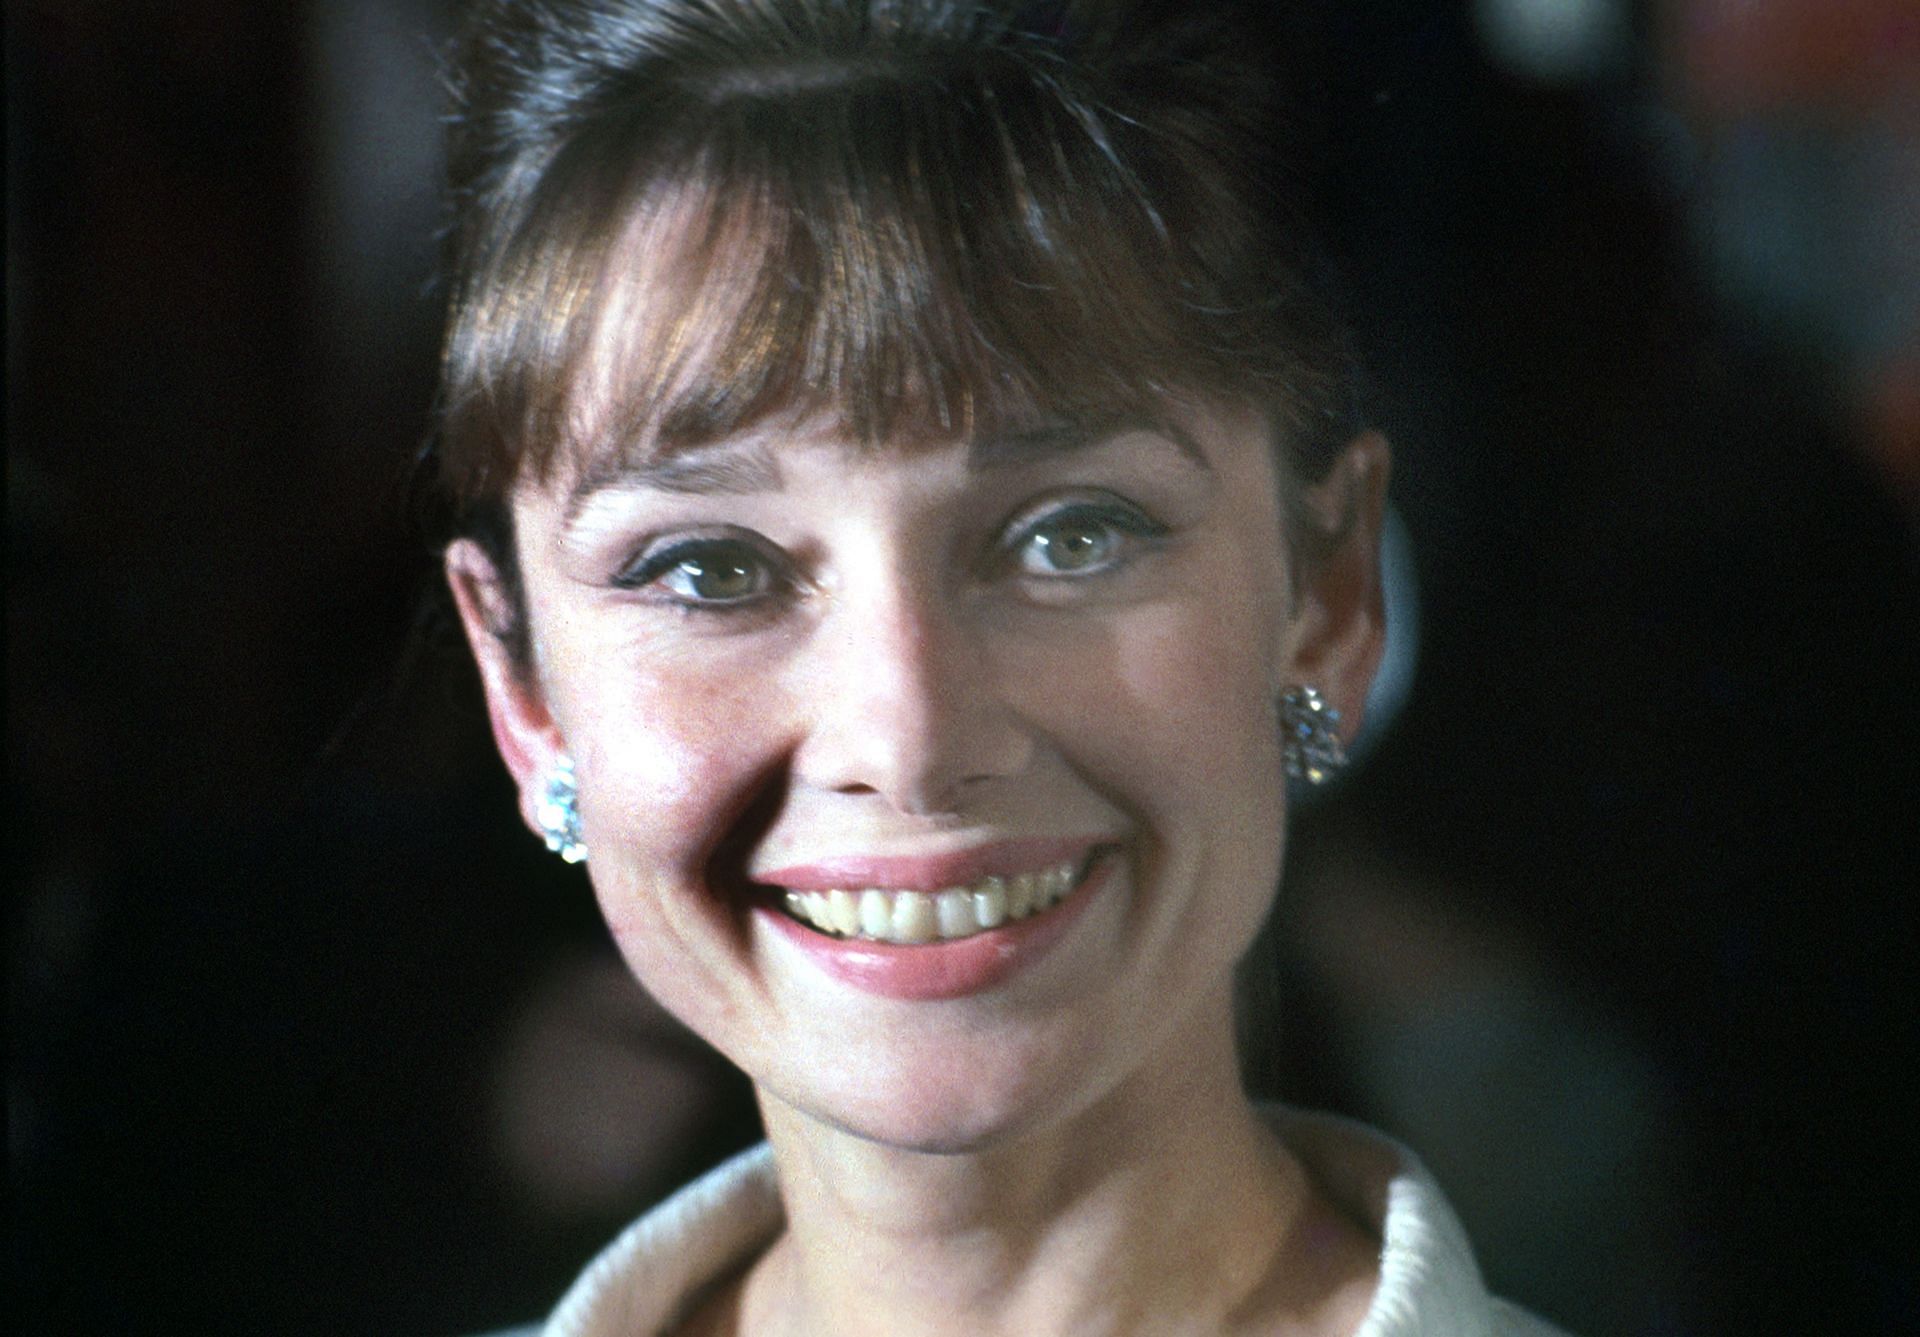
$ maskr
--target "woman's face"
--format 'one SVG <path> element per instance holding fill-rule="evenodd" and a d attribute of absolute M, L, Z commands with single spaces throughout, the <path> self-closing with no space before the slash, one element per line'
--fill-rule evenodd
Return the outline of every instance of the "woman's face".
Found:
<path fill-rule="evenodd" d="M 647 464 L 589 470 L 517 491 L 513 505 L 535 663 L 519 676 L 483 629 L 490 573 L 475 548 L 456 544 L 449 566 L 479 652 L 502 749 L 528 796 L 560 751 L 574 757 L 592 884 L 616 941 L 645 987 L 786 1106 L 876 1139 L 929 1148 L 967 1148 L 1085 1106 L 1128 1079 L 1200 1007 L 1225 1012 L 1232 968 L 1262 919 L 1277 880 L 1285 800 L 1274 701 L 1307 667 L 1338 704 L 1355 710 L 1372 655 L 1327 656 L 1326 618 L 1294 615 L 1275 472 L 1263 422 L 1253 414 L 1191 411 L 1179 431 L 1057 432 L 864 453 L 823 432 L 755 433 Z"/>

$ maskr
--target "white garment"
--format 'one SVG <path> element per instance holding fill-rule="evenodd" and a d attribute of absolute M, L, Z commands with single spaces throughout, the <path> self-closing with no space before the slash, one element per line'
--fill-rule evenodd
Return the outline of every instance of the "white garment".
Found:
<path fill-rule="evenodd" d="M 1379 1282 L 1371 1306 L 1354 1337 L 1564 1337 L 1558 1330 L 1511 1304 L 1488 1296 L 1461 1225 L 1428 1173 L 1407 1150 L 1357 1123 L 1269 1106 L 1262 1113 L 1330 1200 L 1381 1241 Z M 670 1333 L 710 1285 L 742 1269 L 774 1240 L 784 1222 L 770 1148 L 762 1143 L 694 1182 L 632 1224 L 589 1265 L 543 1326 L 525 1330 L 527 1337 L 657 1337 Z"/>

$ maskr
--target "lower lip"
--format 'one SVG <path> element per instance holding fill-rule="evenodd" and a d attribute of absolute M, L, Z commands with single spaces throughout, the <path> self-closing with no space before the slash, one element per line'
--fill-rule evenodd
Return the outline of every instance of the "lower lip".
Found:
<path fill-rule="evenodd" d="M 773 930 L 785 936 L 828 975 L 865 993 L 912 1002 L 951 999 L 983 992 L 1005 980 L 1041 957 L 1064 936 L 1108 878 L 1110 859 L 1098 855 L 1078 886 L 1057 904 L 1040 913 L 963 939 L 912 946 L 831 937 L 800 924 L 782 911 L 763 904 L 754 910 Z"/>

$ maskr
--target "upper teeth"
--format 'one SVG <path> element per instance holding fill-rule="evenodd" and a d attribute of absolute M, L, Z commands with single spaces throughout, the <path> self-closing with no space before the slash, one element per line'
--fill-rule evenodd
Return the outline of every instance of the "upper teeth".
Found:
<path fill-rule="evenodd" d="M 929 892 L 875 888 L 785 892 L 785 907 L 792 916 L 829 933 L 887 942 L 914 944 L 966 937 L 1046 909 L 1064 897 L 1077 880 L 1078 867 L 1070 861 L 1042 870 L 1004 876 L 989 876 L 971 884 Z"/>

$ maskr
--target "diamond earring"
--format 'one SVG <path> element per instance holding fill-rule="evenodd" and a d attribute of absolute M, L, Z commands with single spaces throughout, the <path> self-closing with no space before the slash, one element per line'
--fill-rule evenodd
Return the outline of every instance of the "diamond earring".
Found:
<path fill-rule="evenodd" d="M 535 806 L 535 817 L 547 847 L 568 863 L 579 863 L 587 858 L 577 800 L 578 794 L 573 759 L 562 753 L 543 778 L 540 795 Z"/>
<path fill-rule="evenodd" d="M 1347 764 L 1347 757 L 1338 730 L 1340 712 L 1328 705 L 1317 689 L 1307 684 L 1288 688 L 1280 702 L 1285 767 L 1288 777 L 1316 785 L 1323 784 Z"/>

